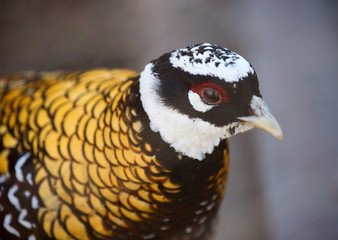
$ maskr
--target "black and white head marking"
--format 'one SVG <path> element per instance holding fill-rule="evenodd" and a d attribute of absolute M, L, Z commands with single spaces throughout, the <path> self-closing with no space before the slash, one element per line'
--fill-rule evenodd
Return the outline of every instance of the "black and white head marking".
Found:
<path fill-rule="evenodd" d="M 193 75 L 213 76 L 228 82 L 237 82 L 241 79 L 248 76 L 249 73 L 254 74 L 254 70 L 251 66 L 243 57 L 236 53 L 232 51 L 217 45 L 207 43 L 203 43 L 186 47 L 172 52 L 169 60 L 174 68 L 179 68 Z"/>
<path fill-rule="evenodd" d="M 140 87 L 141 99 L 144 109 L 149 116 L 151 129 L 155 132 L 159 132 L 163 140 L 175 149 L 178 154 L 182 154 L 195 159 L 203 160 L 206 154 L 211 153 L 221 140 L 251 129 L 255 126 L 248 121 L 242 120 L 238 117 L 248 117 L 254 114 L 251 102 L 254 96 L 261 97 L 258 87 L 258 81 L 255 71 L 247 61 L 239 55 L 229 50 L 213 44 L 203 43 L 184 48 L 165 54 L 158 59 L 153 61 L 146 66 L 140 77 Z"/>

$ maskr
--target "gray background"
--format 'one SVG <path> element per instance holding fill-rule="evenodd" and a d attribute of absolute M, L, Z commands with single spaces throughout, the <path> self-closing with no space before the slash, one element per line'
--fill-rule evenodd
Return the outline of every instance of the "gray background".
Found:
<path fill-rule="evenodd" d="M 125 67 L 141 71 L 145 64 L 165 52 L 194 43 L 205 42 L 215 43 L 237 51 L 253 64 L 259 76 L 262 94 L 270 109 L 282 125 L 285 137 L 282 143 L 265 133 L 257 130 L 231 138 L 232 153 L 231 172 L 226 196 L 221 208 L 215 239 L 241 240 L 252 239 L 338 239 L 338 211 L 337 92 L 338 88 L 337 7 L 334 2 L 321 0 L 283 1 L 259 0 L 255 1 L 157 0 L 107 1 L 0 1 L 0 74 L 26 70 L 85 69 L 95 67 Z"/>

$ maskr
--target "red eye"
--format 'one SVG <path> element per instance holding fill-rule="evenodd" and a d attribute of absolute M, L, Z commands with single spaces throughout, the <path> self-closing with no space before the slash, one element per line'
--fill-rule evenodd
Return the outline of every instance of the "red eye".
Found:
<path fill-rule="evenodd" d="M 195 85 L 191 85 L 191 90 L 196 93 L 199 94 L 203 101 L 207 103 L 207 104 L 216 105 L 222 102 L 227 102 L 231 101 L 226 91 L 221 87 L 211 82 L 201 82 Z"/>

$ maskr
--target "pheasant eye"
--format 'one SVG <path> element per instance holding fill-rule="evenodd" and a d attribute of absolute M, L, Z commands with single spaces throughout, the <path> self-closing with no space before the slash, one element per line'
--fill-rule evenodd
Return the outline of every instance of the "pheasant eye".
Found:
<path fill-rule="evenodd" d="M 199 95 L 205 103 L 212 105 L 216 105 L 221 103 L 222 102 L 226 103 L 230 101 L 230 99 L 228 94 L 225 89 L 214 83 L 209 81 L 204 81 L 191 86 L 191 90 Z"/>
<path fill-rule="evenodd" d="M 220 96 L 217 91 L 216 91 L 213 89 L 207 88 L 202 91 L 202 97 L 205 102 L 209 104 L 216 104 L 220 103 L 221 99 Z"/>

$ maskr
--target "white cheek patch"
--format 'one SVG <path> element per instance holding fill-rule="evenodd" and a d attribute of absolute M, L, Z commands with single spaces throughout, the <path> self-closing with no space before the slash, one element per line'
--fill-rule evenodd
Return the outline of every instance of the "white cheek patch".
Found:
<path fill-rule="evenodd" d="M 153 64 L 149 63 L 145 68 L 140 77 L 140 90 L 142 105 L 150 120 L 150 126 L 153 132 L 159 132 L 163 140 L 176 150 L 177 153 L 199 160 L 203 160 L 205 158 L 205 154 L 212 153 L 215 146 L 217 146 L 222 139 L 227 138 L 238 133 L 246 131 L 252 128 L 253 126 L 247 124 L 243 125 L 237 122 L 223 127 L 218 127 L 210 123 L 198 118 L 191 118 L 188 116 L 179 112 L 175 109 L 166 106 L 158 94 L 158 89 L 160 86 L 160 80 L 156 77 L 154 75 L 152 71 Z M 201 100 L 198 94 L 191 92 L 189 99 L 195 110 L 203 112 L 210 110 L 210 106 L 203 103 L 201 105 Z M 196 94 L 199 97 L 196 100 Z"/>
<path fill-rule="evenodd" d="M 150 120 L 150 126 L 152 131 L 160 133 L 162 139 L 177 151 L 177 152 L 195 159 L 202 160 L 205 156 L 206 153 L 212 153 L 214 146 L 217 146 L 224 135 L 224 129 L 213 125 L 200 119 L 190 119 L 187 115 L 180 113 L 176 110 L 165 105 L 158 94 L 158 89 L 160 86 L 160 80 L 154 76 L 152 70 L 153 64 L 149 63 L 145 68 L 140 77 L 140 90 L 142 105 Z"/>
<path fill-rule="evenodd" d="M 209 105 L 203 102 L 200 96 L 196 93 L 191 90 L 188 93 L 188 98 L 192 106 L 196 111 L 203 112 L 203 113 L 208 111 L 214 107 L 213 105 Z"/>

